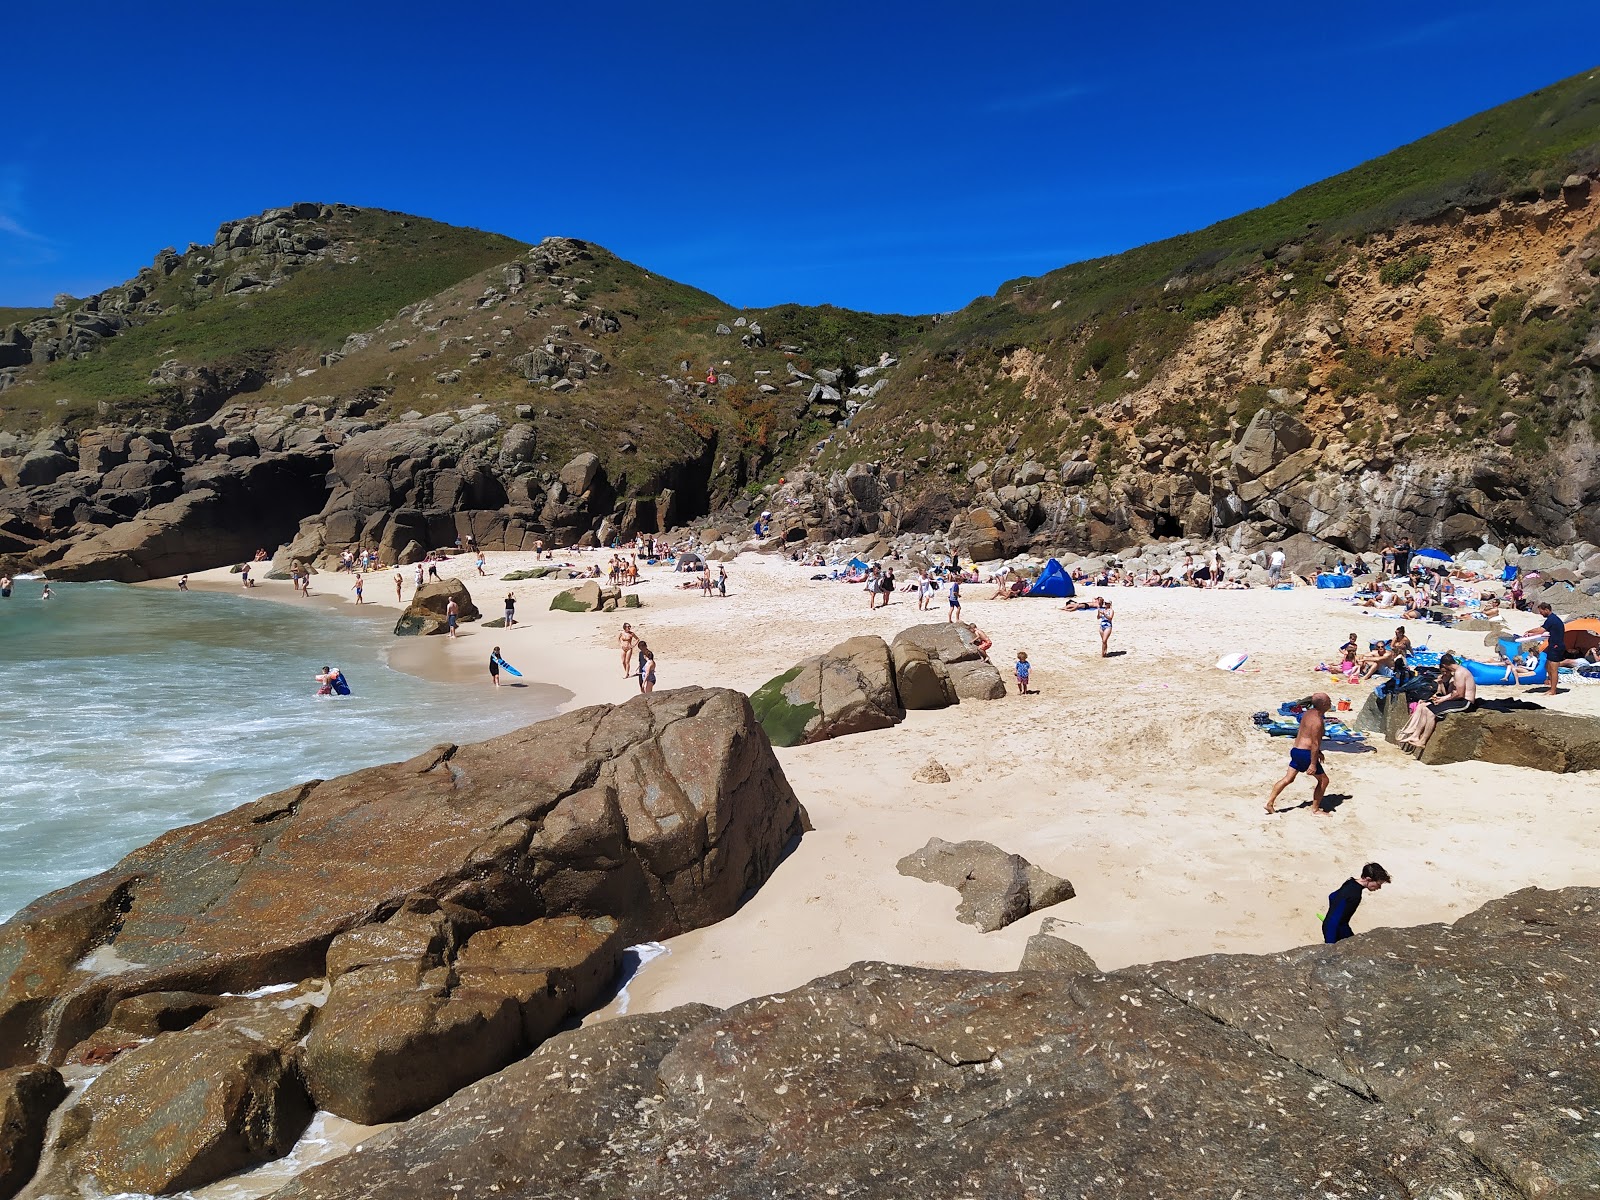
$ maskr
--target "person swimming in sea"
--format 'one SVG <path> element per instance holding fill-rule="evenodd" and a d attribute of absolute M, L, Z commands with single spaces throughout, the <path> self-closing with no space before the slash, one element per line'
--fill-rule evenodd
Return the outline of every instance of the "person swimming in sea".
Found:
<path fill-rule="evenodd" d="M 349 684 L 339 668 L 324 665 L 321 671 L 315 677 L 320 686 L 316 696 L 350 695 Z"/>

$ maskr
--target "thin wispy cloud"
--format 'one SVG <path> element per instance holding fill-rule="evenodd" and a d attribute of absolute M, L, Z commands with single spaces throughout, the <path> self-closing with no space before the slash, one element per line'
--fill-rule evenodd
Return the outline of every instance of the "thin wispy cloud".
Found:
<path fill-rule="evenodd" d="M 1452 16 L 1438 19 L 1416 27 L 1401 30 L 1365 43 L 1363 49 L 1380 52 L 1406 49 L 1422 45 L 1433 45 L 1442 39 L 1456 32 L 1466 22 L 1463 16 Z"/>
<path fill-rule="evenodd" d="M 982 107 L 986 112 L 998 114 L 1013 114 L 1034 112 L 1063 105 L 1089 94 L 1093 89 L 1085 85 L 1065 85 L 993 98 Z"/>
<path fill-rule="evenodd" d="M 20 166 L 0 163 L 0 234 L 35 243 L 45 243 L 47 239 L 27 227 L 21 218 L 25 211 L 24 198 L 25 172 Z"/>

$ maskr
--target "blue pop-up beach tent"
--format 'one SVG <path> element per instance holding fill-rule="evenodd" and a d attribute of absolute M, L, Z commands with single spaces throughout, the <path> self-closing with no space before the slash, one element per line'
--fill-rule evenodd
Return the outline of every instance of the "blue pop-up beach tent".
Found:
<path fill-rule="evenodd" d="M 1026 595 L 1058 598 L 1069 598 L 1075 596 L 1075 587 L 1073 581 L 1055 558 L 1050 558 L 1039 576 L 1028 589 Z"/>

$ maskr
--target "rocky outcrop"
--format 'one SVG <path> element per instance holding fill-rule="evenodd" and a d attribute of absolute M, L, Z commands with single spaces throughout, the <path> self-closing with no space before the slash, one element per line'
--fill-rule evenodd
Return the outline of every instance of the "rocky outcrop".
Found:
<path fill-rule="evenodd" d="M 0 994 L 0 1065 L 64 1061 L 77 1047 L 132 1064 L 85 1095 L 87 1120 L 73 1122 L 77 1162 L 98 1178 L 113 1179 L 109 1163 L 138 1133 L 122 1116 L 175 1127 L 141 1181 L 169 1171 L 187 1187 L 245 1152 L 267 1156 L 291 1137 L 292 1081 L 305 1077 L 319 1100 L 360 1116 L 412 1112 L 520 1054 L 602 993 L 624 944 L 664 937 L 720 919 L 769 874 L 805 820 L 743 695 L 691 687 L 575 712 L 481 744 L 439 747 L 419 758 L 289 790 L 156 840 L 102 875 L 38 900 L 0 928 L 0 961 L 12 965 Z M 262 1014 L 228 1025 L 229 1011 L 172 992 L 209 997 L 325 977 L 333 980 L 326 1006 L 299 1005 L 299 1023 L 267 1037 Z M 93 1035 L 116 1021 L 180 1024 L 206 1014 L 131 1051 L 124 1030 L 98 1043 Z M 217 1065 L 203 1086 L 174 1068 L 186 1047 Z M 145 1098 L 133 1108 L 114 1098 L 136 1093 Z M 169 1079 L 170 1094 L 139 1081 Z M 147 1058 L 165 1068 L 132 1073 Z M 193 1120 L 207 1113 L 204 1138 Z"/>
<path fill-rule="evenodd" d="M 881 638 L 869 635 L 846 639 L 824 654 L 809 658 L 763 685 L 750 697 L 753 709 L 774 746 L 806 744 L 864 731 L 888 728 L 904 719 L 905 711 L 899 700 L 888 646 Z"/>
<path fill-rule="evenodd" d="M 1556 712 L 1523 703 L 1501 710 L 1496 701 L 1488 701 L 1472 713 L 1452 713 L 1441 718 L 1419 758 L 1427 766 L 1476 760 L 1560 773 L 1600 770 L 1600 718 Z"/>
<path fill-rule="evenodd" d="M 587 580 L 556 594 L 551 600 L 549 607 L 551 611 L 586 612 L 616 611 L 619 607 L 638 608 L 642 603 L 637 593 L 625 592 L 617 587 L 604 585 L 595 580 Z"/>
<path fill-rule="evenodd" d="M 1047 917 L 1041 923 L 1039 932 L 1030 937 L 1025 947 L 1018 969 L 1022 971 L 1045 971 L 1075 973 L 1099 971 L 1093 959 L 1085 950 L 1060 934 L 1071 926 L 1057 918 Z"/>
<path fill-rule="evenodd" d="M 478 621 L 482 615 L 473 602 L 469 591 L 463 582 L 457 579 L 441 579 L 427 582 L 415 590 L 409 603 L 395 625 L 394 633 L 398 636 L 429 636 L 447 633 L 448 607 L 451 601 L 456 602 L 458 623 Z"/>
<path fill-rule="evenodd" d="M 39 1064 L 0 1070 L 0 1200 L 9 1200 L 32 1176 L 38 1163 L 50 1113 L 66 1095 L 67 1089 L 59 1073 L 53 1068 Z"/>
<path fill-rule="evenodd" d="M 992 700 L 1006 696 L 1005 681 L 979 650 L 973 627 L 964 623 L 946 622 L 914 626 L 897 632 L 890 649 L 901 700 L 907 709 L 941 709 L 964 700 Z"/>
<path fill-rule="evenodd" d="M 559 1035 L 528 1059 L 369 1141 L 361 1153 L 311 1170 L 279 1194 L 279 1200 L 397 1200 L 455 1194 L 698 1196 L 718 1200 L 760 1197 L 956 1195 L 1019 1196 L 1182 1195 L 1297 1200 L 1309 1195 L 1471 1196 L 1491 1200 L 1580 1194 L 1595 1179 L 1595 1153 L 1584 1120 L 1600 1084 L 1585 1017 L 1600 955 L 1600 890 L 1526 890 L 1447 925 L 1371 931 L 1333 947 L 1318 945 L 1267 956 L 1216 956 L 1109 972 L 960 973 L 868 963 L 720 1013 L 698 1007 L 632 1017 Z"/>
<path fill-rule="evenodd" d="M 948 842 L 934 837 L 922 849 L 901 859 L 896 866 L 900 874 L 956 888 L 961 897 L 956 918 L 985 932 L 996 931 L 1032 912 L 1075 897 L 1073 886 L 1015 854 L 1009 854 L 983 841 Z"/>

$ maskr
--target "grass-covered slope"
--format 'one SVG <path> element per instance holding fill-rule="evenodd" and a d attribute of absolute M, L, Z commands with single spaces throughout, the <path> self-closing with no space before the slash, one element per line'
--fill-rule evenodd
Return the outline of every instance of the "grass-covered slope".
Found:
<path fill-rule="evenodd" d="M 218 261 L 211 246 L 192 248 L 169 275 L 149 268 L 134 281 L 101 295 L 114 303 L 135 287 L 144 292 L 131 326 L 101 340 L 85 354 L 27 368 L 26 383 L 0 394 L 0 414 L 66 421 L 135 411 L 148 405 L 164 388 L 150 376 L 164 362 L 175 359 L 189 366 L 266 373 L 305 362 L 342 345 L 347 335 L 376 325 L 404 305 L 421 300 L 519 251 L 521 244 L 502 236 L 392 212 L 336 206 L 315 219 L 281 221 L 284 228 L 313 230 L 325 256 L 301 261 L 272 256 L 269 248 L 254 246 Z M 282 275 L 275 286 L 231 295 L 229 282 L 252 270 L 264 279 Z"/>
<path fill-rule="evenodd" d="M 1513 421 L 1522 447 L 1537 450 L 1575 414 L 1571 406 L 1547 402 L 1590 327 L 1594 306 L 1581 285 L 1573 303 L 1552 311 L 1527 307 L 1541 282 L 1502 263 L 1484 268 L 1472 245 L 1432 246 L 1417 227 L 1447 214 L 1480 212 L 1499 204 L 1522 205 L 1531 230 L 1562 205 L 1565 178 L 1600 167 L 1600 76 L 1586 72 L 1456 124 L 1278 201 L 1197 231 L 1010 283 L 933 326 L 918 357 L 824 454 L 825 465 L 876 458 L 950 466 L 1016 446 L 1041 457 L 1086 450 L 1108 466 L 1137 451 L 1129 442 L 1157 423 L 1178 427 L 1200 446 L 1224 437 L 1277 387 L 1314 396 L 1320 387 L 1371 410 L 1346 431 L 1368 441 L 1430 424 L 1443 406 L 1459 410 L 1437 435 L 1464 445 Z M 1463 330 L 1460 298 L 1441 286 L 1447 272 L 1493 296 L 1474 327 Z M 1346 318 L 1368 318 L 1388 300 L 1418 307 L 1380 338 Z M 1195 360 L 1187 376 L 1152 401 L 1151 383 L 1186 355 Z M 1581 237 L 1540 230 L 1560 253 L 1590 254 Z M 1299 328 L 1316 322 L 1339 331 L 1311 354 Z"/>

